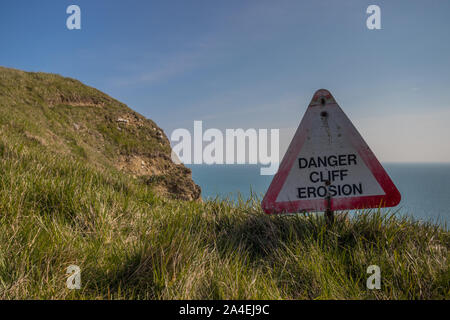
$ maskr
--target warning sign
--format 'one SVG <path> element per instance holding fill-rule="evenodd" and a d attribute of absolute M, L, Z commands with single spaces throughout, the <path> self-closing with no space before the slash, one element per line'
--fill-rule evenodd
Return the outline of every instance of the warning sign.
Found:
<path fill-rule="evenodd" d="M 266 213 L 287 213 L 311 211 L 340 210 L 396 206 L 400 201 L 401 195 L 390 178 L 356 129 L 328 91 L 321 89 L 316 92 L 284 157 L 279 169 L 272 182 L 262 202 L 262 207 Z"/>

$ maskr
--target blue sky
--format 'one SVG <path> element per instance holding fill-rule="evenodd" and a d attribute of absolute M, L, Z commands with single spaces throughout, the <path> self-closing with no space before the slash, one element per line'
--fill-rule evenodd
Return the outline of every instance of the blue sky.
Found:
<path fill-rule="evenodd" d="M 450 162 L 450 125 L 450 40 L 450 1 L 332 1 L 200 0 L 158 1 L 48 0 L 40 1 L 18 0 L 2 0 L 0 6 L 0 65 L 31 71 L 51 72 L 78 79 L 105 92 L 158 123 L 168 135 L 176 128 L 192 128 L 194 120 L 203 120 L 205 128 L 282 128 L 282 146 L 287 145 L 313 94 L 319 88 L 328 88 L 382 161 Z M 82 30 L 69 31 L 66 27 L 66 8 L 71 4 L 80 5 L 82 12 Z M 380 5 L 382 30 L 367 30 L 366 25 L 366 8 L 371 4 Z"/>

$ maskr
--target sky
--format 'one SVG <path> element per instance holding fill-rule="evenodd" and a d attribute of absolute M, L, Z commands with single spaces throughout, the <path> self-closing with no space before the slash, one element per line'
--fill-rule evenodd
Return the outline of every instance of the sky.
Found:
<path fill-rule="evenodd" d="M 157 123 L 169 137 L 174 129 L 181 128 L 192 130 L 194 120 L 202 120 L 204 128 L 276 128 L 281 130 L 281 150 L 287 146 L 315 91 L 321 88 L 329 89 L 381 162 L 450 162 L 450 40 L 450 1 L 383 1 L 345 0 L 335 1 L 199 0 L 132 1 L 104 0 L 2 0 L 0 4 L 0 65 L 30 71 L 51 72 L 74 78 L 107 93 Z M 381 30 L 370 30 L 366 27 L 367 7 L 376 3 L 381 9 Z M 81 8 L 81 30 L 67 30 L 67 6 L 75 4 Z"/>

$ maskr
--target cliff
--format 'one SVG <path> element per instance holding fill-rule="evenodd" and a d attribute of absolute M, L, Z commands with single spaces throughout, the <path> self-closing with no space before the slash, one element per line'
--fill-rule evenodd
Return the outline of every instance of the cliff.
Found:
<path fill-rule="evenodd" d="M 0 127 L 3 132 L 16 133 L 25 140 L 32 140 L 52 152 L 68 155 L 101 169 L 111 167 L 124 172 L 150 185 L 157 194 L 183 200 L 200 200 L 201 189 L 192 181 L 190 168 L 172 162 L 170 143 L 163 131 L 151 120 L 144 117 L 120 102 L 103 93 L 76 80 L 53 74 L 27 72 L 0 67 Z"/>

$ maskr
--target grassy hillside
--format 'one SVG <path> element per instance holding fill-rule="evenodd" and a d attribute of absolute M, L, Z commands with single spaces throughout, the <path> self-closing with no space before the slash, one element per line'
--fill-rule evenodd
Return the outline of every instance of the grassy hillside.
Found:
<path fill-rule="evenodd" d="M 35 110 L 29 105 L 41 105 L 15 89 L 16 82 L 6 83 L 0 69 L 0 298 L 7 299 L 49 298 L 54 299 L 288 299 L 344 299 L 348 298 L 377 299 L 441 299 L 450 297 L 450 275 L 448 261 L 450 238 L 448 229 L 376 212 L 363 212 L 350 219 L 341 218 L 329 229 L 321 215 L 269 217 L 263 214 L 257 199 L 238 203 L 222 201 L 185 201 L 172 197 L 162 197 L 145 176 L 134 178 L 130 172 L 114 165 L 111 159 L 132 151 L 141 154 L 152 153 L 160 147 L 150 142 L 145 147 L 134 141 L 133 135 L 129 134 L 130 143 L 103 137 L 115 157 L 101 157 L 91 146 L 89 133 L 83 138 L 71 133 L 66 137 L 63 124 L 72 124 L 76 113 L 78 120 L 88 116 L 82 111 L 97 112 L 90 107 L 73 105 L 79 94 L 70 90 L 72 105 L 49 111 L 48 100 Z M 367 267 L 373 264 L 380 266 L 382 275 L 382 290 L 366 290 Z M 69 265 L 80 265 L 82 282 L 81 290 L 66 289 L 66 270 Z M 92 101 L 79 103 L 111 104 L 102 93 L 91 92 Z M 105 118 L 105 125 L 111 129 L 111 121 Z M 63 151 L 57 152 L 54 145 L 60 145 Z M 97 126 L 102 126 L 100 111 Z M 94 124 L 87 119 L 78 122 Z M 37 96 L 45 100 L 45 92 Z M 46 90 L 56 90 L 51 84 Z M 71 145 L 70 135 L 75 141 Z"/>
<path fill-rule="evenodd" d="M 163 131 L 152 121 L 135 112 L 122 103 L 91 87 L 87 86 L 76 80 L 46 73 L 32 73 L 0 67 L 0 127 L 2 131 L 17 133 L 25 140 L 40 144 L 49 152 L 55 152 L 94 165 L 99 169 L 112 168 L 118 169 L 145 180 L 150 184 L 157 182 L 153 187 L 161 194 L 187 200 L 194 200 L 200 198 L 200 188 L 192 182 L 190 170 L 181 165 L 175 165 L 171 160 L 171 151 L 169 142 Z"/>

